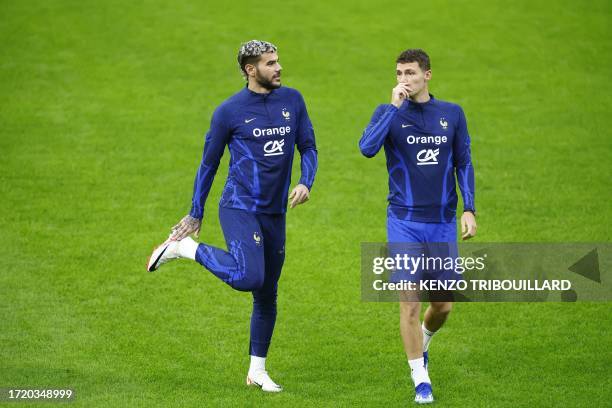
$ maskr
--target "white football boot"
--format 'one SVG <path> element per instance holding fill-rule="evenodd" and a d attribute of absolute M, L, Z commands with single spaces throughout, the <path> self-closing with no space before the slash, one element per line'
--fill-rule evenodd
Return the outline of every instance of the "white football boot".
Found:
<path fill-rule="evenodd" d="M 178 251 L 179 243 L 180 242 L 169 239 L 156 248 L 154 250 L 149 259 L 147 269 L 150 272 L 157 270 L 160 266 L 170 261 L 181 258 L 181 257 Z"/>
<path fill-rule="evenodd" d="M 267 371 L 263 370 L 256 370 L 258 371 L 249 372 L 246 379 L 246 384 L 259 386 L 263 391 L 268 392 L 282 392 L 282 387 L 274 382 L 268 375 Z"/>

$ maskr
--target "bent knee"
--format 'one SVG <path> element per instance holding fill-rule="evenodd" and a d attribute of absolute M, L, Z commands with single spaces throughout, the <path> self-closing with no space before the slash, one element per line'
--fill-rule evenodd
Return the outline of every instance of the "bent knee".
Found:
<path fill-rule="evenodd" d="M 264 283 L 263 277 L 252 277 L 244 276 L 243 278 L 238 280 L 234 280 L 231 285 L 233 288 L 237 290 L 251 292 L 256 291 L 262 288 Z"/>

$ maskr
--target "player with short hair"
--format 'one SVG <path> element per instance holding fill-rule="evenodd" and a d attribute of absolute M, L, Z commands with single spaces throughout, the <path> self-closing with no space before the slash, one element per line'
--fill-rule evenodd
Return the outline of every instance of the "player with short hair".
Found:
<path fill-rule="evenodd" d="M 396 73 L 397 85 L 392 89 L 391 103 L 378 105 L 359 143 L 360 151 L 367 157 L 374 157 L 384 145 L 389 177 L 389 189 L 387 217 L 388 240 L 390 248 L 395 244 L 417 245 L 416 257 L 423 251 L 429 256 L 438 256 L 441 248 L 449 255 L 456 256 L 456 216 L 457 196 L 454 184 L 457 180 L 463 199 L 464 209 L 461 219 L 462 239 L 469 239 L 476 234 L 474 172 L 471 160 L 470 141 L 464 113 L 460 106 L 436 99 L 429 93 L 428 84 L 432 76 L 429 56 L 422 49 L 408 49 L 400 54 L 396 61 Z M 431 302 L 425 313 L 422 326 L 420 320 L 421 303 L 418 296 L 407 291 L 402 294 L 400 305 L 400 329 L 416 392 L 415 401 L 420 404 L 433 402 L 431 383 L 428 372 L 428 348 L 432 337 L 443 325 L 452 308 L 452 303 L 446 299 Z M 459 279 L 441 271 L 427 271 L 435 279 Z M 424 271 L 420 271 L 412 278 L 422 279 L 426 276 Z"/>
<path fill-rule="evenodd" d="M 283 388 L 271 380 L 264 367 L 277 315 L 277 288 L 285 256 L 285 216 L 288 199 L 291 208 L 308 201 L 317 168 L 317 153 L 313 128 L 303 98 L 297 90 L 281 86 L 281 69 L 276 46 L 268 42 L 253 40 L 241 45 L 238 55 L 238 64 L 247 82 L 246 87 L 222 103 L 213 114 L 209 131 L 206 136 L 202 160 L 195 179 L 191 210 L 174 228 L 169 239 L 153 251 L 147 268 L 151 273 L 168 261 L 180 258 L 195 260 L 235 290 L 253 292 L 253 304 L 249 351 L 251 361 L 246 383 L 260 386 L 264 391 L 279 392 Z M 228 251 L 202 243 L 198 244 L 188 235 L 195 233 L 197 238 L 202 221 L 204 206 L 226 145 L 231 155 L 227 180 L 219 204 L 219 217 Z M 296 187 L 288 195 L 295 147 L 299 150 L 301 157 L 301 177 Z"/>

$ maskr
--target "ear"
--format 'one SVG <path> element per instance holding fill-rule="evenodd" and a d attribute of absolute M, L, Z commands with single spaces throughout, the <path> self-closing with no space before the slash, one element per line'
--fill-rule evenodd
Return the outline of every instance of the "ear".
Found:
<path fill-rule="evenodd" d="M 255 65 L 251 64 L 246 64 L 245 66 L 245 70 L 247 74 L 247 76 L 255 76 L 256 69 Z"/>
<path fill-rule="evenodd" d="M 427 81 L 431 80 L 432 76 L 432 71 L 430 70 L 426 70 L 424 76 L 426 81 Z"/>

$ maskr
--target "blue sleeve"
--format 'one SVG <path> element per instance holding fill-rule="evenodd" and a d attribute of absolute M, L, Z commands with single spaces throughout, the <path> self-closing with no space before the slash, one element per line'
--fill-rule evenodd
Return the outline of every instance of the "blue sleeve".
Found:
<path fill-rule="evenodd" d="M 201 219 L 203 216 L 204 206 L 226 145 L 228 142 L 230 134 L 228 122 L 219 108 L 213 114 L 209 131 L 206 135 L 202 159 L 194 181 L 194 187 L 190 215 L 195 218 Z"/>
<path fill-rule="evenodd" d="M 376 155 L 383 145 L 388 133 L 392 119 L 398 110 L 398 108 L 391 104 L 385 104 L 378 107 L 374 113 L 359 142 L 359 147 L 363 155 L 370 158 Z"/>
<path fill-rule="evenodd" d="M 475 212 L 475 184 L 474 169 L 471 162 L 470 139 L 468 132 L 466 120 L 463 110 L 459 107 L 459 115 L 453 145 L 453 152 L 454 164 L 458 184 L 462 195 L 464 206 L 464 211 L 468 210 Z"/>
<path fill-rule="evenodd" d="M 312 124 L 309 118 L 305 103 L 301 95 L 299 95 L 299 116 L 297 137 L 296 141 L 297 147 L 301 157 L 301 175 L 299 183 L 305 185 L 310 191 L 312 187 L 318 166 L 318 162 L 314 131 Z"/>

